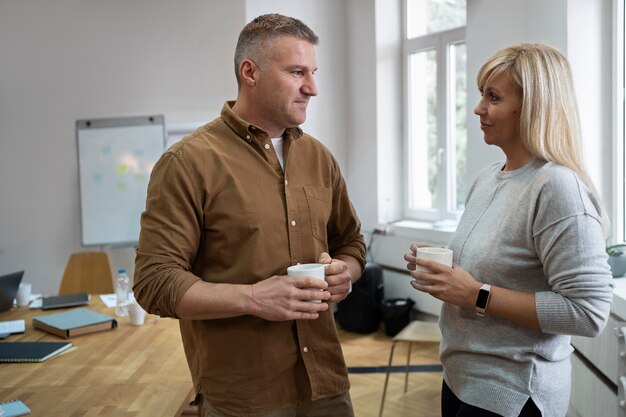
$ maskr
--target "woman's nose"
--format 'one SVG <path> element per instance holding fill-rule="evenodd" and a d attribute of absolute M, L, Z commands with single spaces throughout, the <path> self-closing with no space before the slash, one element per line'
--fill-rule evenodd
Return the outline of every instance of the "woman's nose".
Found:
<path fill-rule="evenodd" d="M 474 113 L 477 115 L 480 115 L 485 114 L 486 110 L 482 100 L 480 100 L 474 109 Z"/>

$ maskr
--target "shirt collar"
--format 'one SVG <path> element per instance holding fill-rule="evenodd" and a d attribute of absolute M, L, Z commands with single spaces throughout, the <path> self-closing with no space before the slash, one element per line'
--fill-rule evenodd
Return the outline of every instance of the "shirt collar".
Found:
<path fill-rule="evenodd" d="M 237 115 L 232 109 L 236 101 L 226 101 L 221 112 L 221 116 L 228 126 L 234 131 L 243 139 L 249 142 L 252 142 L 252 137 L 260 134 L 261 133 L 268 135 L 264 130 L 246 121 Z M 303 135 L 303 131 L 299 127 L 295 127 L 287 128 L 283 135 L 283 139 L 288 140 L 297 140 Z"/>

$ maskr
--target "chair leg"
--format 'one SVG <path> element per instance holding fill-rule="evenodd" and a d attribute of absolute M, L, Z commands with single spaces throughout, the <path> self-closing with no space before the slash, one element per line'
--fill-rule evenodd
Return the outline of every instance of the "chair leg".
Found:
<path fill-rule="evenodd" d="M 410 341 L 408 344 L 407 364 L 406 365 L 405 376 L 404 393 L 408 392 L 407 391 L 409 372 L 410 366 L 411 350 L 412 344 Z"/>
<path fill-rule="evenodd" d="M 380 408 L 379 415 L 379 417 L 382 417 L 383 413 L 383 410 L 386 394 L 390 372 L 391 365 L 396 342 L 394 342 L 396 341 L 392 342 L 391 348 L 388 365 L 385 380 Z"/>

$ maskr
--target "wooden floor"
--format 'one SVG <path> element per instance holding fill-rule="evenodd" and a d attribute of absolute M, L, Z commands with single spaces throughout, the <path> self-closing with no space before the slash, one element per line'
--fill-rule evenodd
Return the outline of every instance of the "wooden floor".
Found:
<path fill-rule="evenodd" d="M 339 334 L 347 366 L 350 371 L 351 395 L 356 417 L 378 417 L 385 378 L 384 369 L 369 369 L 376 367 L 385 368 L 388 363 L 392 338 L 385 335 L 382 329 L 375 333 L 364 335 L 346 332 L 339 328 Z M 429 372 L 409 372 L 408 392 L 404 393 L 405 372 L 390 373 L 383 416 L 388 417 L 440 417 L 440 399 L 442 375 L 441 371 Z M 438 345 L 430 342 L 425 344 L 413 344 L 411 355 L 411 365 L 441 365 L 438 356 Z M 398 343 L 394 353 L 392 366 L 405 366 L 407 357 L 407 344 Z M 365 373 L 357 373 L 357 371 L 372 371 Z"/>

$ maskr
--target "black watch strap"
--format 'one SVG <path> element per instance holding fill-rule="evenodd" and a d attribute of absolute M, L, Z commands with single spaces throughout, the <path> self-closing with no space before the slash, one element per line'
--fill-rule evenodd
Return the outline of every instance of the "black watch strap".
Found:
<path fill-rule="evenodd" d="M 476 300 L 475 307 L 477 315 L 482 317 L 485 313 L 490 297 L 491 289 L 491 285 L 487 284 L 483 284 L 480 289 Z"/>

